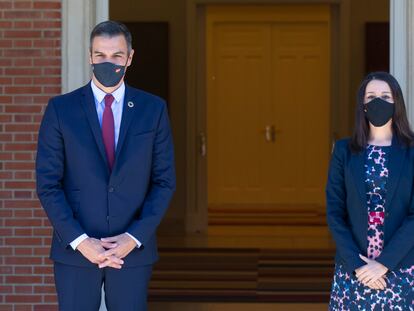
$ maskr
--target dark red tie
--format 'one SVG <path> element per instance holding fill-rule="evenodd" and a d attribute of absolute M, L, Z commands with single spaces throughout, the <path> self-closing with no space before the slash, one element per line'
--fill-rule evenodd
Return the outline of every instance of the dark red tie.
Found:
<path fill-rule="evenodd" d="M 111 171 L 114 163 L 115 157 L 115 133 L 114 118 L 111 106 L 114 100 L 113 94 L 107 94 L 104 99 L 105 103 L 105 108 L 103 114 L 102 124 L 102 128 L 103 140 L 107 157 L 108 162 L 110 171 Z"/>

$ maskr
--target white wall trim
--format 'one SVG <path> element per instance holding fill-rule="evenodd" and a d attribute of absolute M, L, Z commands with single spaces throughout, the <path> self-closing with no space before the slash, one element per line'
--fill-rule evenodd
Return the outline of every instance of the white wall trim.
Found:
<path fill-rule="evenodd" d="M 414 75 L 414 41 L 412 37 L 414 34 L 414 4 L 412 0 L 390 0 L 390 71 L 396 78 L 400 84 L 405 98 L 408 116 L 411 125 L 414 125 L 414 83 L 413 79 Z"/>
<path fill-rule="evenodd" d="M 109 0 L 98 0 L 95 2 L 96 8 L 95 18 L 96 24 L 109 19 Z"/>
<path fill-rule="evenodd" d="M 89 33 L 96 24 L 109 18 L 109 0 L 62 0 L 62 94 L 71 91 L 83 85 L 89 81 L 91 75 L 89 61 Z"/>
<path fill-rule="evenodd" d="M 406 0 L 407 6 L 407 34 L 406 40 L 407 44 L 406 48 L 407 58 L 407 75 L 406 73 L 407 78 L 406 82 L 407 94 L 406 102 L 408 113 L 408 117 L 411 125 L 414 126 L 414 79 L 413 81 L 414 75 L 414 41 L 413 37 L 414 33 L 414 4 L 412 0 Z"/>

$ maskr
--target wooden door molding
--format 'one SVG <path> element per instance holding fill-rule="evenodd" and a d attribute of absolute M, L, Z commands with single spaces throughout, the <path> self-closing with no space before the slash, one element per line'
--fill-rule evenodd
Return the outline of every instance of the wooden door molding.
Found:
<path fill-rule="evenodd" d="M 336 116 L 330 122 L 336 125 L 331 127 L 331 135 L 343 136 L 348 134 L 350 125 L 349 90 L 349 60 L 350 54 L 349 25 L 350 3 L 346 0 L 263 0 L 259 2 L 250 0 L 187 0 L 186 6 L 187 24 L 187 95 L 188 102 L 187 111 L 187 165 L 186 169 L 187 179 L 186 228 L 189 233 L 207 231 L 207 186 L 206 159 L 199 156 L 200 133 L 205 132 L 206 126 L 203 116 L 205 116 L 205 72 L 204 68 L 205 60 L 205 30 L 204 21 L 206 4 L 233 4 L 237 5 L 256 4 L 331 4 L 332 11 L 337 13 L 332 15 L 336 20 L 332 21 L 333 27 L 332 37 L 341 39 L 332 40 L 332 55 L 337 52 L 338 56 L 332 58 L 332 75 L 334 83 L 332 85 L 334 105 L 331 110 L 339 108 L 331 114 Z"/>

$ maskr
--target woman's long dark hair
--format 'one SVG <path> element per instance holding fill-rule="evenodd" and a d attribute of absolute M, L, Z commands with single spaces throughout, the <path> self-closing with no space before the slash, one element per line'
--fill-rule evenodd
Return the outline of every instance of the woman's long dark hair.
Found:
<path fill-rule="evenodd" d="M 357 97 L 357 103 L 353 135 L 350 142 L 350 147 L 352 152 L 360 152 L 366 147 L 370 131 L 369 124 L 364 111 L 364 101 L 367 84 L 373 80 L 378 80 L 386 82 L 390 87 L 394 103 L 394 114 L 392 120 L 392 127 L 393 135 L 395 135 L 400 143 L 406 146 L 412 146 L 414 143 L 414 134 L 410 127 L 407 116 L 403 95 L 399 84 L 395 78 L 390 74 L 386 72 L 373 72 L 366 76 L 360 86 Z"/>

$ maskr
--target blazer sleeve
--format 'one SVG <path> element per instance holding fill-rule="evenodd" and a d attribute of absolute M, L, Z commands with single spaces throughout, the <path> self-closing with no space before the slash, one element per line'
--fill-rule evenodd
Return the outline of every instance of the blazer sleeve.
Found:
<path fill-rule="evenodd" d="M 65 160 L 64 151 L 64 143 L 54 102 L 52 98 L 48 104 L 40 126 L 39 133 L 36 162 L 36 172 L 37 194 L 44 209 L 54 229 L 59 241 L 67 248 L 73 240 L 85 233 L 78 221 L 74 218 L 72 210 L 68 203 L 62 186 L 62 182 L 64 174 L 64 164 Z"/>
<path fill-rule="evenodd" d="M 414 188 L 411 194 L 411 198 L 407 216 L 400 227 L 395 232 L 388 243 L 384 247 L 379 257 L 376 258 L 376 260 L 388 268 L 388 270 L 393 270 L 397 267 L 400 262 L 408 253 L 414 246 Z"/>
<path fill-rule="evenodd" d="M 166 211 L 176 187 L 176 182 L 174 158 L 174 152 L 172 135 L 166 106 L 164 102 L 158 123 L 153 150 L 150 187 L 143 204 L 141 212 L 138 218 L 134 220 L 126 231 L 131 234 L 144 246 L 154 234 Z"/>
<path fill-rule="evenodd" d="M 351 274 L 358 268 L 366 264 L 360 259 L 359 255 L 361 252 L 354 239 L 347 218 L 347 211 L 346 200 L 347 194 L 344 175 L 344 161 L 347 150 L 347 141 L 338 141 L 335 146 L 331 159 L 329 168 L 327 185 L 326 188 L 327 210 L 327 220 L 329 228 L 335 241 L 338 254 L 345 263 L 347 269 Z"/>

